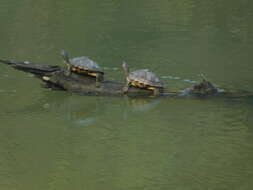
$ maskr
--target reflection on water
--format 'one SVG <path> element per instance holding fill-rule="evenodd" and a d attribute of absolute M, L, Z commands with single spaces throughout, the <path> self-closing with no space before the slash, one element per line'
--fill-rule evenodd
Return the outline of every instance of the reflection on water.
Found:
<path fill-rule="evenodd" d="M 133 111 L 140 112 L 147 112 L 151 110 L 156 108 L 159 104 L 161 100 L 160 99 L 156 99 L 148 98 L 150 99 L 144 98 L 141 98 L 137 99 L 132 99 L 128 100 L 130 101 L 130 106 L 131 106 Z"/>
<path fill-rule="evenodd" d="M 189 97 L 149 98 L 84 97 L 40 88 L 40 81 L 24 73 L 12 69 L 5 65 L 0 65 L 0 189 L 44 189 L 100 189 L 109 190 L 170 189 L 191 190 L 215 189 L 219 190 L 236 189 L 251 190 L 253 186 L 253 142 L 252 97 L 237 97 L 231 98 L 223 96 L 204 98 Z M 122 60 L 128 60 L 133 70 L 147 68 L 161 76 L 169 89 L 182 89 L 199 80 L 198 73 L 205 73 L 210 81 L 225 89 L 252 91 L 253 26 L 252 1 L 225 0 L 221 1 L 196 0 L 146 1 L 112 1 L 86 0 L 82 1 L 16 0 L 2 0 L 0 4 L 0 15 L 1 27 L 0 36 L 1 46 L 0 57 L 16 60 L 29 60 L 43 64 L 62 65 L 59 49 L 68 49 L 74 56 L 83 55 L 90 57 L 103 65 L 108 79 L 125 80 L 121 66 Z"/>
<path fill-rule="evenodd" d="M 73 110 L 70 114 L 69 119 L 75 123 L 76 124 L 83 126 L 87 126 L 97 121 L 103 117 L 105 113 L 107 113 L 109 112 L 105 110 L 103 111 L 100 110 L 101 107 L 100 106 L 95 109 L 98 111 L 90 112 L 90 108 L 88 113 L 87 110 L 87 106 L 85 109 Z M 128 115 L 128 111 L 139 112 L 147 112 L 154 108 L 159 104 L 160 100 L 158 99 L 154 99 L 152 100 L 151 98 L 147 99 L 148 98 L 143 99 L 139 98 L 137 99 L 133 98 L 129 98 L 128 100 L 127 98 L 124 106 L 127 110 L 123 112 L 122 116 L 123 115 Z M 97 103 L 96 106 L 98 106 Z"/>
<path fill-rule="evenodd" d="M 118 189 L 123 186 L 125 189 L 154 188 L 158 186 L 161 190 L 168 187 L 179 187 L 185 189 L 185 184 L 195 187 L 199 186 L 203 188 L 214 187 L 218 184 L 222 186 L 225 182 L 232 186 L 241 187 L 236 182 L 244 178 L 245 183 L 249 183 L 248 177 L 252 175 L 251 170 L 252 160 L 251 153 L 252 132 L 248 118 L 253 113 L 247 99 L 226 99 L 217 97 L 213 99 L 179 98 L 145 99 L 123 98 L 85 97 L 49 92 L 35 104 L 26 106 L 24 110 L 20 110 L 9 115 L 20 121 L 19 123 L 10 120 L 8 116 L 3 117 L 6 127 L 2 127 L 0 150 L 4 156 L 0 159 L 2 168 L 12 178 L 1 178 L 0 181 L 6 181 L 11 187 L 15 187 L 22 182 L 22 189 L 32 189 L 38 186 L 48 189 L 67 189 L 71 188 L 81 189 L 87 186 L 97 189 L 104 188 Z M 37 125 L 29 125 L 30 121 Z M 34 184 L 29 182 L 32 178 Z M 39 171 L 39 175 L 33 174 Z M 22 162 L 14 159 L 19 158 Z"/>
<path fill-rule="evenodd" d="M 25 109 L 17 110 L 14 112 L 23 113 L 50 113 L 52 114 L 57 113 L 61 113 L 61 119 L 65 119 L 65 120 L 81 126 L 87 126 L 105 118 L 106 117 L 112 117 L 111 113 L 114 113 L 110 110 L 113 106 L 112 102 L 119 101 L 121 105 L 125 109 L 121 110 L 121 116 L 126 117 L 124 116 L 133 114 L 137 112 L 141 113 L 149 112 L 157 107 L 162 99 L 152 98 L 130 98 L 126 97 L 122 99 L 120 98 L 105 98 L 101 97 L 97 98 L 87 97 L 91 101 L 86 101 L 81 104 L 80 105 L 80 101 L 85 97 L 73 96 L 67 96 L 67 97 L 63 95 L 59 98 L 54 100 L 54 97 L 52 102 L 49 97 L 43 98 L 39 100 L 36 104 L 29 106 L 25 107 Z M 13 113 L 10 110 L 9 113 Z"/>

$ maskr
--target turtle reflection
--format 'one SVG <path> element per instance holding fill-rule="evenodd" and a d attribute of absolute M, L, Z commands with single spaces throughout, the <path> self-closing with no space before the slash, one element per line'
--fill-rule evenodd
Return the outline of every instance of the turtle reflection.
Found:
<path fill-rule="evenodd" d="M 88 98 L 89 100 L 84 101 L 83 96 L 82 98 L 74 97 L 69 98 L 67 102 L 65 99 L 64 104 L 66 105 L 61 105 L 61 109 L 63 109 L 62 111 L 66 113 L 66 119 L 72 123 L 77 125 L 84 126 L 88 126 L 93 124 L 97 121 L 99 120 L 99 116 L 101 115 L 105 108 L 103 104 L 100 102 L 101 98 L 94 98 L 90 97 Z"/>
<path fill-rule="evenodd" d="M 86 111 L 88 110 L 75 110 L 77 111 L 69 112 L 69 116 L 68 119 L 75 124 L 82 126 L 88 126 L 94 123 L 98 120 L 97 114 L 96 113 L 88 112 Z"/>
<path fill-rule="evenodd" d="M 129 99 L 129 104 L 134 112 L 146 112 L 151 110 L 155 108 L 160 103 L 161 99 L 144 98 L 131 98 L 133 99 Z"/>

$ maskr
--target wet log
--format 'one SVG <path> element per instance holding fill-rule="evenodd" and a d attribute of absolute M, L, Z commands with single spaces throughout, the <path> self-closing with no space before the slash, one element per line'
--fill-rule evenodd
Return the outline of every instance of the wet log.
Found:
<path fill-rule="evenodd" d="M 60 89 L 79 94 L 84 95 L 88 95 L 119 96 L 123 96 L 122 89 L 124 84 L 115 81 L 111 81 L 105 80 L 101 82 L 100 87 L 96 87 L 95 78 L 85 75 L 77 74 L 73 72 L 69 75 L 64 74 L 66 73 L 65 69 L 58 66 L 44 66 L 39 64 L 35 64 L 30 62 L 18 62 L 0 59 L 0 62 L 7 64 L 18 70 L 31 73 L 41 79 L 45 83 L 44 87 L 55 89 Z M 134 87 L 130 87 L 128 92 L 128 96 L 151 96 L 153 95 L 152 91 L 138 88 Z M 176 94 L 171 92 L 171 95 Z"/>
<path fill-rule="evenodd" d="M 77 93 L 81 95 L 106 96 L 123 96 L 122 89 L 125 84 L 115 81 L 111 81 L 105 80 L 101 83 L 100 87 L 96 87 L 95 78 L 89 76 L 77 74 L 73 72 L 69 75 L 65 75 L 66 71 L 64 68 L 57 66 L 50 66 L 42 64 L 37 64 L 30 62 L 18 62 L 0 59 L 0 63 L 1 62 L 10 66 L 15 69 L 34 74 L 37 77 L 43 81 L 44 87 L 50 88 L 56 90 L 64 90 L 73 93 Z M 184 89 L 176 91 L 173 91 L 166 89 L 159 95 L 164 96 L 195 96 L 202 97 L 218 95 L 223 97 L 234 98 L 239 98 L 252 97 L 253 93 L 250 91 L 240 90 L 242 91 L 221 90 L 217 88 L 210 82 L 207 79 L 203 78 L 201 82 Z M 152 91 L 138 88 L 134 87 L 130 87 L 127 96 L 153 96 Z"/>
<path fill-rule="evenodd" d="M 18 62 L 7 60 L 0 59 L 0 63 L 1 62 L 5 64 L 9 65 L 18 70 L 31 73 L 38 77 L 41 77 L 49 73 L 56 72 L 54 71 L 59 71 L 61 68 L 58 66 L 47 66 L 39 65 L 26 61 L 22 62 Z"/>
<path fill-rule="evenodd" d="M 95 78 L 88 76 L 80 75 L 72 72 L 69 77 L 66 75 L 64 70 L 59 70 L 61 71 L 53 72 L 50 76 L 46 77 L 43 77 L 44 81 L 51 84 L 61 87 L 65 90 L 70 92 L 77 93 L 83 95 L 93 95 L 114 96 L 123 96 L 122 89 L 124 85 L 124 84 L 114 81 L 110 81 L 106 80 L 102 82 L 101 83 L 99 87 L 96 87 Z M 131 87 L 128 92 L 129 97 L 130 96 L 148 96 L 152 95 L 152 92 L 148 90 Z"/>

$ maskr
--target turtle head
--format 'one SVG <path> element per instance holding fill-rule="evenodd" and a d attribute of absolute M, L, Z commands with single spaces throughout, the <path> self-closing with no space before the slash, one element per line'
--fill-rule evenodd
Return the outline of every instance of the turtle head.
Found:
<path fill-rule="evenodd" d="M 129 68 L 127 63 L 124 61 L 123 62 L 122 66 L 124 71 L 126 75 L 127 77 L 129 73 Z"/>
<path fill-rule="evenodd" d="M 202 73 L 199 74 L 199 75 L 202 79 L 203 81 L 207 81 L 207 80 L 204 74 Z"/>
<path fill-rule="evenodd" d="M 61 49 L 61 53 L 60 51 L 62 58 L 63 56 L 64 61 L 68 63 L 69 63 L 69 57 L 66 51 L 62 50 Z"/>

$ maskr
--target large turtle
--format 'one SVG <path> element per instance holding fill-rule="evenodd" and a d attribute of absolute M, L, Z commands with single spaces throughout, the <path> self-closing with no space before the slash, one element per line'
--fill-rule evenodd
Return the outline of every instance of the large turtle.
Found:
<path fill-rule="evenodd" d="M 127 93 L 130 86 L 133 86 L 146 89 L 151 90 L 153 91 L 154 95 L 159 95 L 161 91 L 162 91 L 164 87 L 163 84 L 157 76 L 153 73 L 146 69 L 138 70 L 131 72 L 129 72 L 129 68 L 126 62 L 123 62 L 122 66 L 125 72 L 126 78 L 126 84 L 123 89 L 123 93 L 125 94 Z"/>
<path fill-rule="evenodd" d="M 70 59 L 67 53 L 63 50 L 61 52 L 62 58 L 63 56 L 64 62 L 68 65 L 66 74 L 69 75 L 70 75 L 71 71 L 73 71 L 77 73 L 83 74 L 95 77 L 96 79 L 96 86 L 99 87 L 101 81 L 102 83 L 103 79 L 104 72 L 101 71 L 101 69 L 98 64 L 87 57 L 80 57 L 72 58 Z"/>

